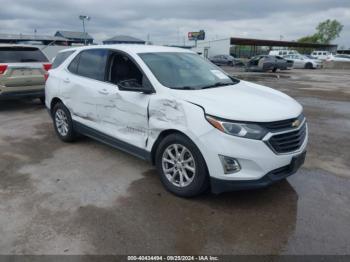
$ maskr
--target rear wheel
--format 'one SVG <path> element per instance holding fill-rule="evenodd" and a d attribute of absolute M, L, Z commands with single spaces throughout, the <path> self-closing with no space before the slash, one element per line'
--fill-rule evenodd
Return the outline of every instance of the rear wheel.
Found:
<path fill-rule="evenodd" d="M 171 134 L 162 141 L 158 147 L 156 155 L 156 164 L 160 177 L 161 181 L 167 190 L 178 196 L 185 197 L 192 197 L 200 194 L 208 188 L 209 184 L 209 178 L 205 161 L 197 146 L 189 139 L 183 135 L 179 134 Z"/>
<path fill-rule="evenodd" d="M 59 103 L 54 106 L 53 113 L 53 118 L 54 126 L 56 133 L 61 140 L 65 142 L 71 142 L 75 140 L 76 136 L 76 134 L 73 128 L 73 124 L 69 110 L 61 103 Z"/>

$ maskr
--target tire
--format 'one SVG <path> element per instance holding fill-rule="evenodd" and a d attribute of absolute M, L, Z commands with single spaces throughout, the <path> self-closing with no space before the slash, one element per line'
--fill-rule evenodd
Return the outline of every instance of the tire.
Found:
<path fill-rule="evenodd" d="M 305 69 L 312 69 L 313 67 L 311 63 L 306 63 L 305 65 Z"/>
<path fill-rule="evenodd" d="M 167 190 L 176 195 L 182 197 L 193 197 L 199 195 L 209 188 L 209 176 L 204 158 L 198 148 L 190 139 L 183 135 L 179 134 L 171 134 L 163 139 L 159 145 L 156 152 L 156 165 L 162 183 Z M 174 170 L 166 174 L 166 169 Z M 170 157 L 169 150 L 170 151 L 175 158 Z M 179 154 L 176 156 L 176 149 Z M 163 160 L 165 157 L 167 161 Z M 172 164 L 168 161 L 174 162 Z M 192 156 L 192 161 L 190 161 Z"/>
<path fill-rule="evenodd" d="M 69 110 L 65 107 L 63 103 L 59 103 L 54 106 L 52 113 L 53 122 L 56 133 L 61 140 L 65 142 L 72 142 L 76 139 L 76 134 L 73 127 L 73 123 Z"/>
<path fill-rule="evenodd" d="M 275 73 L 277 70 L 277 68 L 273 68 L 272 71 L 273 72 Z"/>

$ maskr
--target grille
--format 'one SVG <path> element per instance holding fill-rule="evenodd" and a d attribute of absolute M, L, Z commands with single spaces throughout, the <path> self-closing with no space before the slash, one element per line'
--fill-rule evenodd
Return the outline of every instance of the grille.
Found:
<path fill-rule="evenodd" d="M 275 152 L 280 153 L 287 153 L 295 151 L 299 149 L 302 145 L 305 139 L 306 135 L 306 123 L 304 123 L 300 129 L 282 134 L 274 135 L 268 140 L 268 144 L 273 148 Z"/>
<path fill-rule="evenodd" d="M 302 113 L 299 117 L 291 119 L 278 121 L 272 122 L 260 123 L 260 125 L 261 125 L 270 131 L 280 131 L 288 129 L 293 128 L 293 122 L 297 120 L 298 120 L 301 122 L 303 121 L 304 117 L 304 116 Z"/>

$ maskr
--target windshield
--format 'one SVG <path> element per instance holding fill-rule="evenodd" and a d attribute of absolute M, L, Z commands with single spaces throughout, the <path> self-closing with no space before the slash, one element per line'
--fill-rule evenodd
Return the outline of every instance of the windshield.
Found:
<path fill-rule="evenodd" d="M 172 89 L 181 89 L 185 90 L 209 88 L 235 84 L 239 82 L 238 80 L 228 77 L 221 69 L 200 57 L 199 55 L 190 53 L 180 52 L 161 52 L 157 53 L 144 53 L 138 54 L 146 64 L 161 84 Z"/>

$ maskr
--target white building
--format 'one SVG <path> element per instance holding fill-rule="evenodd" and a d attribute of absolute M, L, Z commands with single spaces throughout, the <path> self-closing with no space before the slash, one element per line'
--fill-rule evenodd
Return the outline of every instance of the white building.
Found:
<path fill-rule="evenodd" d="M 230 38 L 224 38 L 226 39 L 222 39 L 207 41 L 201 41 L 197 43 L 197 47 L 192 48 L 192 50 L 202 55 L 206 58 L 211 57 L 215 55 L 222 55 L 226 54 L 229 55 L 230 53 L 230 46 L 231 46 L 230 42 Z"/>

